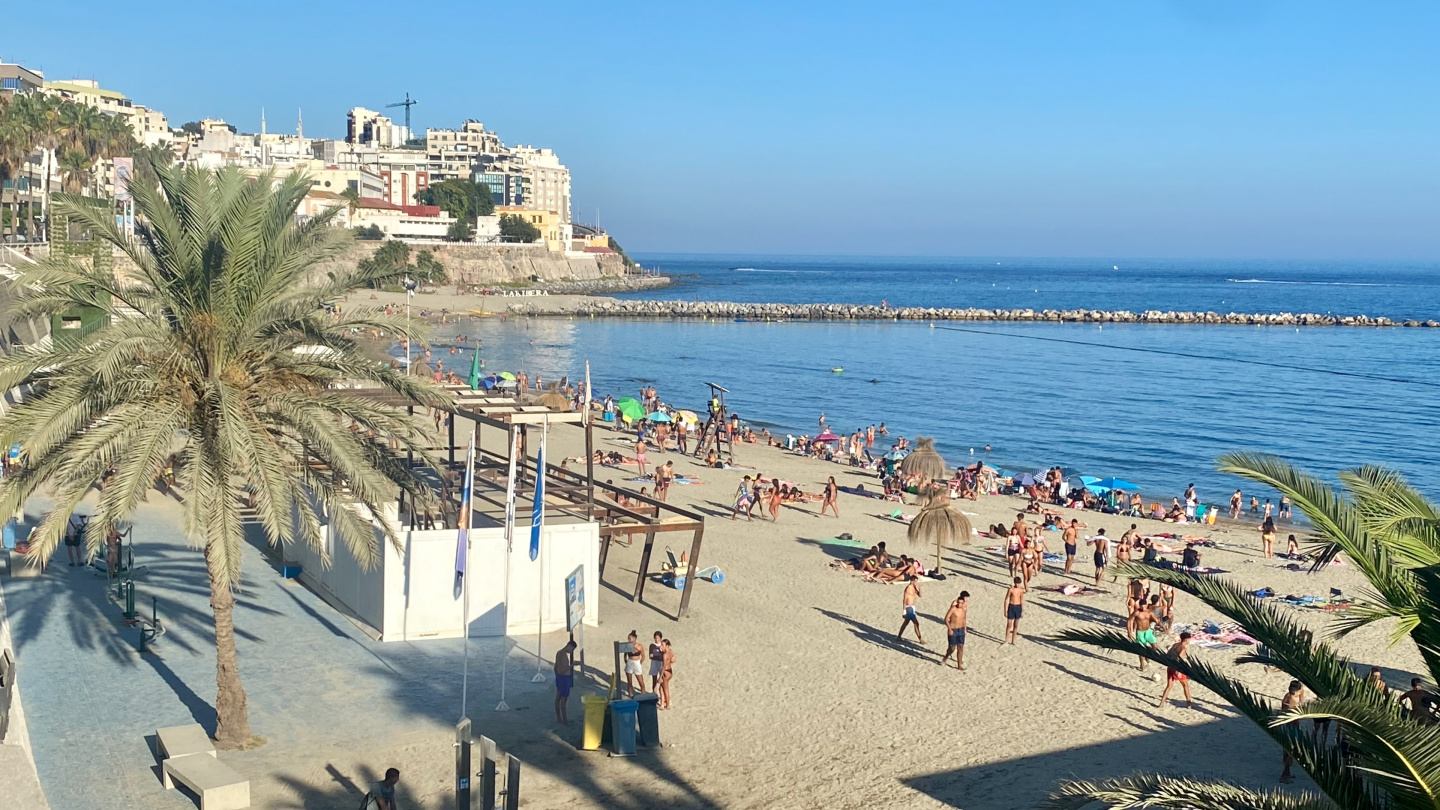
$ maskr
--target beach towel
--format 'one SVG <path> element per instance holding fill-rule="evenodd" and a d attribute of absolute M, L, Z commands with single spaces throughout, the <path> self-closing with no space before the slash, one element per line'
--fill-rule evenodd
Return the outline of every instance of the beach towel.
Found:
<path fill-rule="evenodd" d="M 834 537 L 819 542 L 826 544 L 838 545 L 847 547 L 860 549 L 868 551 L 871 546 L 861 541 L 849 538 Z"/>

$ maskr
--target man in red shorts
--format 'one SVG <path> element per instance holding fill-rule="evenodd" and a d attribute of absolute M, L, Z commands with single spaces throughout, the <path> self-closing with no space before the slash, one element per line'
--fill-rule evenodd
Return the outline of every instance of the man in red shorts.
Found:
<path fill-rule="evenodd" d="M 1187 708 L 1194 708 L 1188 678 L 1185 674 L 1173 668 L 1167 668 L 1167 682 L 1162 692 L 1157 708 L 1165 707 L 1169 692 L 1176 682 L 1180 682 L 1185 698 Z M 1188 631 L 1180 634 L 1179 641 L 1170 648 L 1169 655 L 1182 660 L 1187 658 L 1191 635 Z"/>

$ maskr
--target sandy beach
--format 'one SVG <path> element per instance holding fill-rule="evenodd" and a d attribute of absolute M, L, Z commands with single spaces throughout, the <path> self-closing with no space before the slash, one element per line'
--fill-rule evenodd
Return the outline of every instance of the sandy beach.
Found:
<path fill-rule="evenodd" d="M 1091 584 L 1094 570 L 1083 544 L 1070 578 L 1052 564 L 1032 586 L 1017 646 L 1002 646 L 1002 597 L 1009 573 L 1004 558 L 983 538 L 945 555 L 946 581 L 924 581 L 919 610 L 927 644 L 897 640 L 903 586 L 871 583 L 827 564 L 854 551 L 831 541 L 843 532 L 868 545 L 885 540 L 893 554 L 909 552 L 903 524 L 888 517 L 898 504 L 842 493 L 839 518 L 817 516 L 819 504 L 785 505 L 778 520 L 730 521 L 731 495 L 744 474 L 778 476 L 817 493 L 831 474 L 843 485 L 878 485 L 874 474 L 758 445 L 739 445 L 737 461 L 756 470 L 713 470 L 679 454 L 651 454 L 704 483 L 671 487 L 670 500 L 708 515 L 702 565 L 717 565 L 727 574 L 724 585 L 697 584 L 690 618 L 679 622 L 629 598 L 640 549 L 612 548 L 601 594 L 602 626 L 586 642 L 604 660 L 609 643 L 636 629 L 644 639 L 657 628 L 674 642 L 677 656 L 673 711 L 662 715 L 665 748 L 627 761 L 573 750 L 579 729 L 554 725 L 544 693 L 532 696 L 529 717 L 491 715 L 476 724 L 527 763 L 526 805 L 538 808 L 625 807 L 958 807 L 973 810 L 1030 807 L 1062 779 L 1104 777 L 1149 770 L 1218 776 L 1255 786 L 1272 786 L 1280 770 L 1279 749 L 1250 724 L 1197 686 L 1197 708 L 1153 707 L 1163 685 L 1153 670 L 1141 675 L 1134 660 L 1050 640 L 1058 631 L 1077 626 L 1124 627 L 1124 583 L 1104 583 L 1103 593 L 1067 597 L 1056 590 L 1062 583 Z M 1254 522 L 1182 528 L 1152 520 L 1060 510 L 1116 537 L 1136 522 L 1143 532 L 1203 533 L 1220 546 L 1204 550 L 1204 561 L 1252 589 L 1268 586 L 1283 595 L 1355 594 L 1363 581 L 1351 566 L 1336 565 L 1316 575 L 1285 569 L 1286 561 L 1262 559 Z M 449 788 L 448 737 L 438 732 L 434 739 L 355 752 L 357 762 L 396 761 L 421 806 L 440 807 Z M 1340 649 L 1358 663 L 1382 665 L 1392 686 L 1407 684 L 1419 656 L 1387 646 L 1386 627 L 1370 627 L 1339 642 Z M 972 593 L 965 672 L 936 666 L 945 649 L 942 616 L 961 589 Z M 1288 677 L 1232 662 L 1245 646 L 1195 652 L 1264 693 L 1281 696 Z M 977 528 L 1012 521 L 1023 500 L 1005 495 L 957 503 Z M 1181 593 L 1175 610 L 1178 624 L 1224 619 Z M 567 427 L 552 434 L 552 453 L 582 454 L 582 431 Z M 669 614 L 679 593 L 652 582 L 644 599 Z M 451 300 L 443 294 L 424 299 L 431 308 L 474 309 L 473 299 Z M 597 428 L 597 448 L 627 450 L 618 433 Z M 1293 608 L 1298 619 L 1322 631 L 1329 614 Z M 623 484 L 634 472 L 597 467 L 597 477 Z M 1059 533 L 1046 534 L 1050 551 L 1060 551 Z M 1223 501 L 1228 493 L 1201 493 L 1208 502 Z"/>

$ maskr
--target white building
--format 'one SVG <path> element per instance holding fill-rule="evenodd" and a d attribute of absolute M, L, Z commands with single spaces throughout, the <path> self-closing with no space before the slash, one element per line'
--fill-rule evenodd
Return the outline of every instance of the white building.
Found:
<path fill-rule="evenodd" d="M 390 118 L 378 112 L 361 107 L 351 108 L 348 114 L 346 142 L 350 144 L 386 148 L 402 147 L 411 136 L 406 126 L 394 124 Z"/>

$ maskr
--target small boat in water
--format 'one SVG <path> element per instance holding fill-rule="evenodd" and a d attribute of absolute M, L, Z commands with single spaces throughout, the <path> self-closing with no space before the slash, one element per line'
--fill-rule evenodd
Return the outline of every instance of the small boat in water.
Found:
<path fill-rule="evenodd" d="M 843 367 L 837 366 L 830 369 L 832 373 L 838 374 L 843 373 Z"/>

